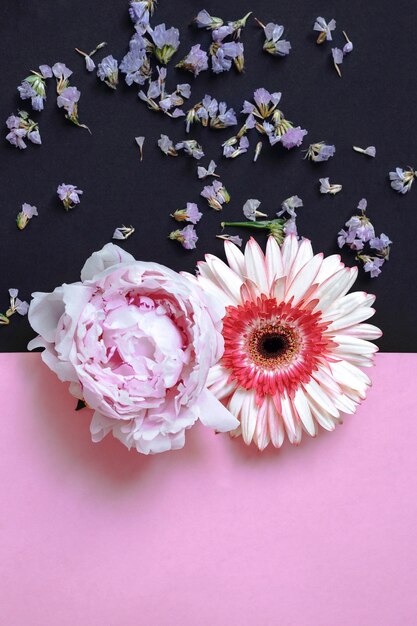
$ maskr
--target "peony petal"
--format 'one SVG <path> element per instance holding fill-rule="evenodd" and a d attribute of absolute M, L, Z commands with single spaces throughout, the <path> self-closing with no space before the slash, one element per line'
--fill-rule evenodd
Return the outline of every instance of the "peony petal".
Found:
<path fill-rule="evenodd" d="M 239 421 L 232 414 L 209 390 L 205 389 L 198 398 L 199 416 L 201 422 L 206 426 L 214 429 L 219 432 L 227 432 L 239 427 Z"/>
<path fill-rule="evenodd" d="M 107 269 L 121 263 L 134 263 L 135 261 L 134 257 L 118 246 L 112 243 L 108 243 L 99 251 L 93 253 L 85 263 L 81 271 L 81 281 L 93 280 L 98 274 Z"/>

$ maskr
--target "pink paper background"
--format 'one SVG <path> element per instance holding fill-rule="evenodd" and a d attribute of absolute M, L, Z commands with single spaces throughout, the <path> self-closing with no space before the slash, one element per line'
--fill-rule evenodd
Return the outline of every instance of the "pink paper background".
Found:
<path fill-rule="evenodd" d="M 416 572 L 417 568 L 417 475 L 416 354 L 380 354 L 373 375 L 374 385 L 364 406 L 333 433 L 322 433 L 316 440 L 305 439 L 299 448 L 286 447 L 260 454 L 223 435 L 216 436 L 199 425 L 188 433 L 185 450 L 148 458 L 129 452 L 111 438 L 98 445 L 90 444 L 87 411 L 74 412 L 74 399 L 41 362 L 38 354 L 1 354 L 0 359 L 1 434 L 0 445 L 1 506 L 0 519 L 0 622 L 8 626 L 235 626 L 409 626 L 417 624 Z"/>

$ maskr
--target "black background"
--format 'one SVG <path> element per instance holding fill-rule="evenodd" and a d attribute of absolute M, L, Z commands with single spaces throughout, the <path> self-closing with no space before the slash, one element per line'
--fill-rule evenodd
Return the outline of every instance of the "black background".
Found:
<path fill-rule="evenodd" d="M 46 110 L 31 116 L 39 121 L 43 145 L 20 151 L 0 141 L 0 311 L 8 308 L 7 288 L 18 287 L 21 297 L 28 300 L 32 291 L 49 291 L 64 282 L 76 282 L 85 259 L 110 240 L 116 226 L 133 223 L 137 232 L 122 246 L 137 257 L 191 271 L 206 251 L 222 256 L 222 243 L 215 238 L 222 220 L 241 219 L 241 208 L 247 198 L 260 198 L 263 210 L 273 217 L 284 198 L 297 193 L 305 201 L 298 218 L 299 233 L 312 239 L 315 251 L 337 252 L 336 235 L 363 196 L 368 199 L 368 213 L 378 232 L 386 232 L 393 240 L 392 258 L 375 281 L 362 274 L 355 287 L 377 293 L 377 314 L 373 321 L 382 327 L 385 336 L 378 342 L 383 351 L 416 351 L 415 232 L 417 185 L 404 198 L 390 189 L 387 174 L 396 166 L 417 166 L 416 126 L 417 3 L 386 0 L 329 2 L 304 0 L 210 1 L 202 4 L 189 0 L 161 0 L 151 24 L 163 23 L 180 28 L 181 48 L 168 67 L 168 91 L 179 82 L 191 82 L 190 108 L 207 93 L 239 109 L 258 86 L 283 93 L 280 107 L 289 119 L 310 131 L 304 144 L 322 140 L 336 144 L 337 154 L 329 163 L 313 164 L 302 160 L 302 152 L 265 147 L 256 165 L 252 163 L 253 151 L 259 138 L 252 130 L 249 153 L 231 161 L 221 158 L 221 143 L 235 132 L 234 128 L 218 131 L 195 127 L 188 137 L 198 139 L 205 149 L 204 167 L 212 157 L 232 198 L 221 214 L 209 209 L 199 194 L 204 183 L 196 178 L 197 161 L 184 156 L 175 159 L 163 156 L 156 144 L 161 131 L 177 141 L 185 137 L 185 122 L 151 112 L 137 97 L 138 88 L 121 84 L 116 94 L 85 70 L 83 59 L 73 51 L 76 46 L 88 52 L 104 39 L 109 45 L 95 56 L 96 62 L 109 53 L 121 61 L 133 30 L 124 1 L 69 0 L 2 0 L 0 7 L 1 86 L 0 121 L 20 107 L 31 111 L 29 102 L 21 103 L 15 87 L 38 65 L 63 61 L 75 72 L 70 82 L 81 90 L 80 119 L 92 129 L 92 136 L 68 123 L 57 106 L 53 80 L 49 80 Z M 196 78 L 173 67 L 199 41 L 206 50 L 211 36 L 190 26 L 191 19 L 202 7 L 226 20 L 239 18 L 252 9 L 260 20 L 283 24 L 293 48 L 288 58 L 273 58 L 262 51 L 263 33 L 251 20 L 243 34 L 247 70 L 242 76 L 233 71 L 217 76 L 207 71 Z M 197 250 L 190 252 L 165 237 L 177 225 L 168 215 L 188 202 L 197 202 L 205 215 L 197 228 L 199 239 Z M 330 60 L 331 43 L 316 47 L 312 26 L 317 15 L 338 21 L 333 45 L 343 46 L 342 30 L 346 30 L 355 47 L 342 66 L 343 78 L 338 78 Z M 0 350 L 22 351 L 33 334 L 26 319 L 14 315 L 9 326 L 0 328 Z M 55 187 L 63 182 L 75 184 L 84 191 L 81 205 L 67 214 L 57 200 Z M 14 220 L 23 201 L 37 206 L 40 214 L 20 233 Z M 344 187 L 335 198 L 319 195 L 318 179 L 327 176 Z M 353 152 L 352 145 L 376 145 L 377 156 L 375 160 Z M 133 137 L 146 136 L 142 164 Z M 353 265 L 353 255 L 342 255 L 345 261 Z"/>

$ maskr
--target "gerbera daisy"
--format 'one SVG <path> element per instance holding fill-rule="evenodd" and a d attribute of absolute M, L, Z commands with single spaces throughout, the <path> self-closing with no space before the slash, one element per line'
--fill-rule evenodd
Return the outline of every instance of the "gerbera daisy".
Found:
<path fill-rule="evenodd" d="M 209 388 L 241 422 L 233 436 L 241 435 L 247 445 L 253 441 L 262 451 L 270 442 L 276 447 L 281 447 L 286 435 L 291 443 L 299 444 L 303 431 L 315 437 L 319 425 L 330 431 L 341 421 L 343 413 L 354 413 L 358 404 L 365 396 L 371 379 L 358 368 L 371 366 L 377 347 L 369 341 L 382 335 L 377 327 L 363 322 L 374 314 L 373 303 L 376 297 L 363 292 L 347 293 L 357 278 L 357 267 L 346 268 L 337 254 L 324 258 L 323 254 L 314 255 L 310 240 L 298 241 L 294 234 L 286 237 L 281 248 L 273 237 L 269 237 L 265 255 L 255 240 L 251 238 L 243 253 L 229 241 L 224 242 L 228 265 L 210 253 L 199 265 L 197 279 L 202 287 L 215 294 L 225 308 L 223 322 L 224 354 L 220 362 L 210 370 Z"/>

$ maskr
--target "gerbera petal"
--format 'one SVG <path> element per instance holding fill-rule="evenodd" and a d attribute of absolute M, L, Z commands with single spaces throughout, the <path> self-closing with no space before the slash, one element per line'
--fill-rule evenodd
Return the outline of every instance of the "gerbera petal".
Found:
<path fill-rule="evenodd" d="M 337 422 L 335 418 L 329 413 L 319 405 L 310 397 L 308 397 L 308 402 L 313 416 L 318 423 L 321 427 L 328 431 L 333 431 L 335 428 Z"/>
<path fill-rule="evenodd" d="M 243 439 L 248 446 L 252 441 L 256 426 L 258 409 L 256 403 L 256 392 L 253 390 L 247 392 L 241 409 L 240 418 Z"/>
<path fill-rule="evenodd" d="M 294 410 L 291 402 L 287 394 L 285 392 L 281 398 L 282 416 L 287 434 L 288 438 L 292 444 L 298 444 L 301 440 L 301 423 L 297 420 L 298 416 Z"/>
<path fill-rule="evenodd" d="M 325 392 L 318 384 L 315 380 L 311 378 L 309 382 L 303 385 L 305 390 L 308 394 L 318 405 L 324 409 L 334 417 L 339 417 L 339 412 L 334 406 Z"/>
<path fill-rule="evenodd" d="M 343 333 L 347 335 L 353 335 L 361 339 L 366 340 L 375 340 L 381 337 L 383 333 L 379 328 L 374 325 L 370 324 L 366 324 L 362 323 L 362 324 L 353 325 L 348 328 L 343 328 Z"/>
<path fill-rule="evenodd" d="M 275 448 L 279 448 L 282 446 L 285 436 L 285 430 L 283 422 L 281 415 L 277 411 L 273 402 L 270 397 L 266 397 L 265 400 L 267 402 L 268 420 L 269 430 L 271 441 Z"/>
<path fill-rule="evenodd" d="M 344 267 L 344 265 L 341 261 L 340 255 L 331 255 L 331 256 L 324 258 L 320 269 L 316 278 L 317 282 L 320 283 L 324 282 L 324 281 Z"/>
<path fill-rule="evenodd" d="M 278 303 L 281 303 L 284 299 L 287 280 L 287 279 L 284 275 L 283 277 L 276 279 L 273 283 L 271 287 L 271 295 L 275 298 Z"/>
<path fill-rule="evenodd" d="M 333 321 L 351 313 L 358 308 L 367 307 L 371 307 L 375 301 L 375 296 L 371 294 L 367 294 L 366 292 L 353 292 L 337 299 L 322 315 L 322 319 L 325 321 Z"/>
<path fill-rule="evenodd" d="M 203 289 L 207 292 L 211 294 L 219 300 L 223 305 L 225 307 L 229 306 L 235 303 L 235 300 L 231 298 L 229 294 L 222 290 L 215 278 L 212 280 L 201 275 L 198 278 L 198 282 Z"/>
<path fill-rule="evenodd" d="M 311 261 L 313 258 L 313 252 L 311 242 L 307 239 L 303 239 L 299 244 L 298 250 L 290 269 L 288 276 L 288 282 L 291 283 L 300 270 L 305 266 L 307 262 Z"/>
<path fill-rule="evenodd" d="M 239 276 L 222 261 L 213 255 L 208 254 L 205 258 L 208 265 L 222 289 L 231 297 L 236 304 L 240 304 L 240 289 L 243 282 L 242 278 Z"/>
<path fill-rule="evenodd" d="M 256 422 L 256 426 L 254 434 L 253 439 L 259 449 L 262 450 L 266 448 L 269 443 L 270 439 L 268 423 L 268 404 L 269 400 L 268 397 L 265 397 L 261 406 L 258 411 Z"/>
<path fill-rule="evenodd" d="M 251 237 L 245 248 L 244 256 L 245 258 L 245 262 L 246 276 L 257 285 L 262 293 L 268 294 L 269 290 L 269 285 L 267 279 L 265 257 L 258 243 Z"/>
<path fill-rule="evenodd" d="M 309 300 L 316 299 L 319 301 L 314 309 L 324 311 L 338 298 L 345 295 L 355 281 L 357 276 L 357 267 L 353 268 L 345 268 L 340 270 L 329 278 L 323 283 L 319 285 Z"/>
<path fill-rule="evenodd" d="M 288 302 L 293 297 L 293 305 L 296 305 L 304 296 L 314 282 L 323 260 L 323 254 L 318 254 L 305 264 L 297 273 L 292 280 L 288 277 L 287 287 L 284 300 Z"/>
<path fill-rule="evenodd" d="M 344 333 L 348 332 L 349 327 L 359 327 L 360 323 L 374 315 L 375 309 L 368 307 L 357 307 L 355 310 L 329 324 L 326 332 L 336 333 L 337 332 L 343 330 Z M 380 332 L 378 328 L 379 334 Z"/>
<path fill-rule="evenodd" d="M 305 394 L 301 388 L 298 388 L 293 399 L 293 404 L 304 427 L 307 432 L 312 436 L 316 436 L 316 429 L 313 417 L 311 413 L 310 407 L 305 395 Z"/>
<path fill-rule="evenodd" d="M 297 254 L 299 245 L 296 235 L 290 235 L 284 239 L 281 250 L 282 255 L 283 267 L 283 271 L 284 275 L 288 276 L 292 266 Z"/>
<path fill-rule="evenodd" d="M 238 275 L 243 276 L 245 267 L 244 255 L 243 254 L 239 247 L 234 244 L 230 241 L 226 240 L 224 248 L 228 263 L 231 269 Z"/>
<path fill-rule="evenodd" d="M 281 250 L 275 238 L 271 236 L 268 239 L 266 249 L 266 261 L 267 273 L 268 281 L 270 288 L 275 280 L 283 276 L 283 262 L 282 257 Z"/>

